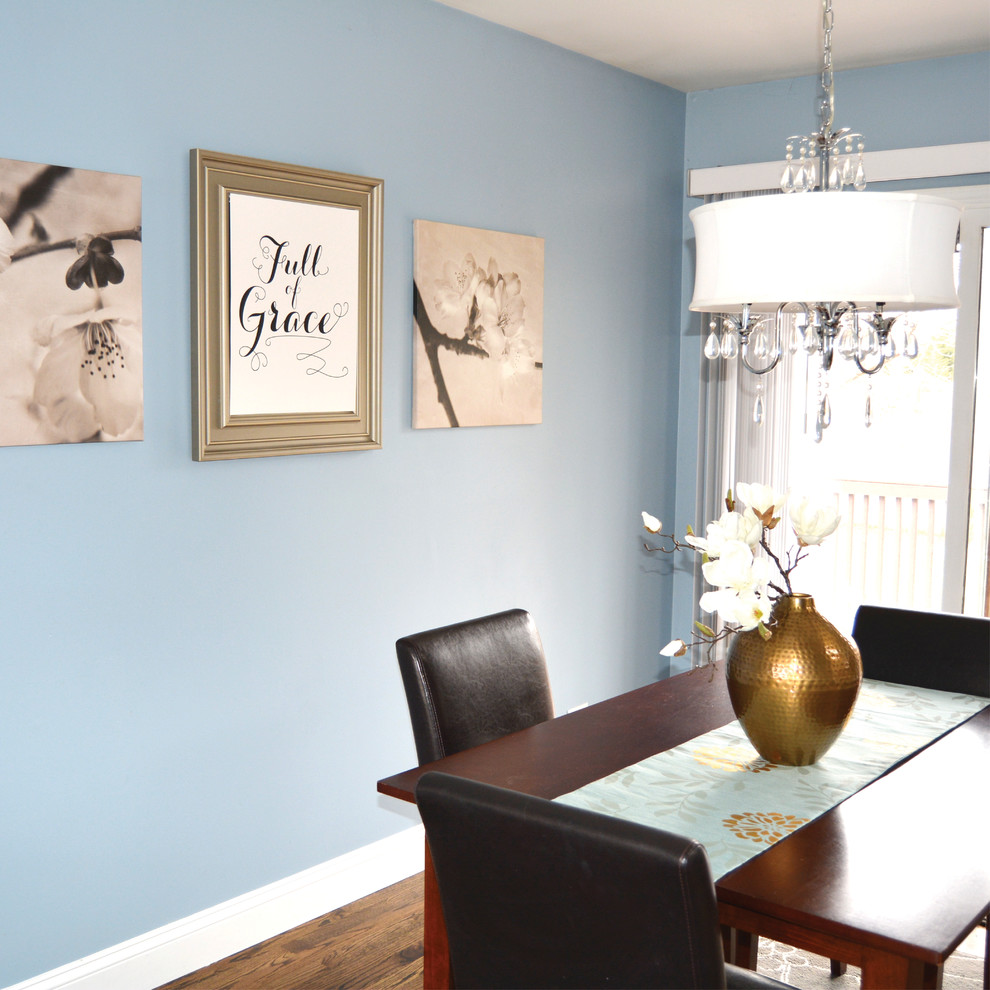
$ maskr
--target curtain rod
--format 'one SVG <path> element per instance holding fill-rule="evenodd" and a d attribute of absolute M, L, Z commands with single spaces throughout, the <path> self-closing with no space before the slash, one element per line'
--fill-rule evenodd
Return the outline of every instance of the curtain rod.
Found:
<path fill-rule="evenodd" d="M 864 162 L 869 183 L 975 174 L 990 173 L 990 141 L 868 152 L 864 154 Z M 784 161 L 745 164 L 688 170 L 688 197 L 702 197 L 716 194 L 778 188 Z"/>

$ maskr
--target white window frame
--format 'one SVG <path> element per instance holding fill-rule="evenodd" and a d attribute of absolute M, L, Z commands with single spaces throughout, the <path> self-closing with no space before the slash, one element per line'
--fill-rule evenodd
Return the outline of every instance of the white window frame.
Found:
<path fill-rule="evenodd" d="M 979 333 L 981 265 L 984 229 L 990 226 L 990 186 L 933 191 L 939 195 L 952 196 L 965 207 L 960 228 L 960 305 L 957 317 L 948 495 L 946 516 L 945 559 L 942 606 L 944 611 L 960 612 L 964 610 L 966 563 L 973 471 L 973 438 Z"/>
<path fill-rule="evenodd" d="M 946 536 L 946 547 L 942 605 L 944 611 L 962 612 L 963 606 L 972 469 L 972 445 L 979 315 L 979 271 L 983 228 L 990 226 L 990 184 L 933 189 L 926 185 L 934 179 L 990 173 L 990 141 L 868 153 L 864 158 L 871 186 L 881 182 L 926 180 L 925 192 L 955 199 L 965 208 L 960 233 L 962 250 L 961 293 L 957 327 Z M 784 162 L 780 161 L 690 170 L 688 176 L 689 197 L 703 197 L 776 188 Z M 703 501 L 706 490 L 706 456 L 699 463 L 698 494 Z M 708 452 L 705 438 L 699 435 L 699 450 Z M 702 417 L 701 430 L 706 430 L 706 417 Z"/>
<path fill-rule="evenodd" d="M 880 182 L 935 178 L 990 173 L 990 141 L 869 152 L 864 154 L 864 165 L 870 186 Z M 688 195 L 692 198 L 778 188 L 784 161 L 778 161 L 688 170 Z"/>

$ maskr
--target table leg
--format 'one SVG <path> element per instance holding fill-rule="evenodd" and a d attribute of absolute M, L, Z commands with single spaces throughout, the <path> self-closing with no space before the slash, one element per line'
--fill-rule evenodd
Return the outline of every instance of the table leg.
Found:
<path fill-rule="evenodd" d="M 448 940 L 439 891 L 428 843 L 425 848 L 424 893 L 424 990 L 449 990 L 452 986 Z"/>
<path fill-rule="evenodd" d="M 759 936 L 733 928 L 727 925 L 722 925 L 721 930 L 723 945 L 723 953 L 726 961 L 740 967 L 755 971 L 757 967 L 759 944 Z"/>
<path fill-rule="evenodd" d="M 942 967 L 925 964 L 920 961 L 902 956 L 879 952 L 875 953 L 864 954 L 861 975 L 861 990 L 884 990 L 891 987 L 906 988 L 906 990 L 939 990 L 942 983 Z"/>

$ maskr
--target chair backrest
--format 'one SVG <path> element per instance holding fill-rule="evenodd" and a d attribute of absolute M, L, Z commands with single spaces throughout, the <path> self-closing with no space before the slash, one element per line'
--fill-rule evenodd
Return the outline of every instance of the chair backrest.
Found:
<path fill-rule="evenodd" d="M 851 635 L 860 649 L 864 676 L 912 686 L 990 697 L 990 619 L 952 613 L 928 612 L 878 606 L 861 605 L 856 614 Z"/>
<path fill-rule="evenodd" d="M 396 649 L 411 718 L 419 763 L 424 764 L 550 719 L 554 714 L 545 657 L 536 625 L 529 613 L 519 608 L 415 634 L 397 640 Z"/>
<path fill-rule="evenodd" d="M 416 792 L 438 884 L 448 934 L 453 982 L 457 988 L 621 987 L 698 988 L 725 987 L 725 972 L 713 881 L 704 848 L 696 841 L 638 824 L 434 771 L 421 777 Z"/>

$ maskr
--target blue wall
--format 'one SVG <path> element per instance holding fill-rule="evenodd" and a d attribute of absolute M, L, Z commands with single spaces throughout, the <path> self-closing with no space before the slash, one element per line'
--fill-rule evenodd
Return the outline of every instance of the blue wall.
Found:
<path fill-rule="evenodd" d="M 854 128 L 865 135 L 867 152 L 990 140 L 990 53 L 911 62 L 876 68 L 835 72 L 836 126 Z M 817 100 L 821 89 L 818 76 L 688 93 L 685 144 L 685 170 L 723 165 L 783 160 L 786 136 L 818 129 Z M 684 225 L 678 427 L 676 525 L 680 532 L 689 523 L 699 528 L 705 520 L 695 518 L 696 479 L 698 460 L 699 389 L 702 363 L 702 317 L 687 310 L 693 290 L 694 233 L 687 213 L 702 201 L 694 199 L 684 202 Z M 672 615 L 690 617 L 695 609 L 692 578 L 686 568 L 678 567 L 673 586 Z M 990 181 L 986 174 L 942 181 L 943 185 Z M 676 514 L 661 510 L 665 521 Z M 686 618 L 674 623 L 683 629 Z"/>
<path fill-rule="evenodd" d="M 854 128 L 866 136 L 866 151 L 874 151 L 986 140 L 990 135 L 990 54 L 986 53 L 911 62 L 875 68 L 835 72 L 836 126 Z M 688 169 L 783 159 L 785 139 L 789 134 L 810 132 L 818 128 L 817 100 L 821 89 L 818 76 L 688 93 L 685 150 Z"/>
<path fill-rule="evenodd" d="M 507 607 L 529 607 L 544 636 L 558 710 L 618 693 L 663 674 L 657 651 L 669 626 L 669 583 L 638 550 L 638 510 L 674 498 L 685 95 L 423 0 L 175 0 L 159 5 L 116 0 L 0 0 L 4 28 L 2 156 L 143 176 L 145 441 L 138 443 L 0 449 L 0 559 L 3 567 L 0 750 L 0 986 L 31 976 L 342 854 L 412 824 L 375 793 L 375 781 L 416 761 L 392 643 L 404 633 Z M 192 146 L 385 178 L 383 450 L 198 464 L 190 456 L 188 153 Z M 417 217 L 541 236 L 546 240 L 544 421 L 542 426 L 445 431 L 411 430 L 412 222 Z"/>
<path fill-rule="evenodd" d="M 775 157 L 786 132 L 814 119 L 814 79 L 683 95 L 424 0 L 177 0 L 160 6 L 117 0 L 0 0 L 6 47 L 0 78 L 5 99 L 0 156 L 141 175 L 144 183 L 144 443 L 0 449 L 0 554 L 4 571 L 0 746 L 0 985 L 26 978 L 261 886 L 408 827 L 411 820 L 375 794 L 375 780 L 416 760 L 392 645 L 405 632 L 519 604 L 532 610 L 544 637 L 558 710 L 611 695 L 664 674 L 656 649 L 670 637 L 672 580 L 638 550 L 638 510 L 677 506 L 677 526 L 692 521 L 697 420 L 698 328 L 685 311 L 691 279 L 683 168 Z M 385 178 L 383 450 L 197 464 L 190 459 L 188 151 L 192 146 Z M 412 222 L 415 217 L 506 230 L 546 238 L 544 422 L 542 426 L 418 432 L 410 427 Z M 837 75 L 839 120 L 865 130 L 873 148 L 987 139 L 987 60 L 971 56 Z"/>

